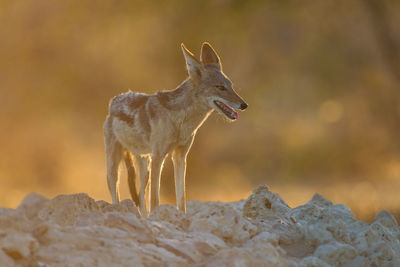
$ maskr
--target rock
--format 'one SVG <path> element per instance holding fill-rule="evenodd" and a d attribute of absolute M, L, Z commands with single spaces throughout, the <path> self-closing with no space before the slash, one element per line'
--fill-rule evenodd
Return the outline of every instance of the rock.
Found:
<path fill-rule="evenodd" d="M 139 219 L 133 215 L 123 214 L 115 212 L 106 213 L 106 217 L 104 221 L 104 226 L 111 228 L 117 228 L 129 234 L 130 238 L 133 238 L 139 242 L 144 243 L 155 242 L 153 230 L 148 226 L 144 220 Z"/>
<path fill-rule="evenodd" d="M 66 262 L 70 265 L 75 266 L 121 266 L 125 265 L 146 266 L 162 265 L 166 260 L 172 264 L 185 264 L 185 260 L 163 248 L 155 245 L 151 236 L 147 238 L 142 236 L 147 232 L 140 230 L 140 222 L 134 222 L 130 221 L 126 218 L 113 219 L 112 227 L 101 226 L 85 227 L 63 227 L 56 225 L 48 230 L 45 235 L 48 240 L 46 244 L 42 245 L 38 255 L 39 261 L 52 266 L 63 266 Z M 135 220 L 136 216 L 130 215 L 130 219 Z M 115 217 L 112 213 L 107 216 Z"/>
<path fill-rule="evenodd" d="M 78 217 L 85 212 L 101 212 L 95 201 L 86 194 L 80 193 L 82 194 L 64 195 L 60 195 L 46 203 L 39 213 L 39 218 L 43 220 L 50 221 L 58 224 L 62 226 L 73 225 Z"/>
<path fill-rule="evenodd" d="M 149 219 L 153 221 L 164 222 L 168 222 L 182 229 L 186 229 L 189 225 L 189 221 L 184 213 L 176 208 L 176 206 L 168 205 L 161 205 L 157 207 L 156 208 L 156 209 L 151 212 L 149 216 Z"/>
<path fill-rule="evenodd" d="M 362 256 L 357 256 L 351 261 L 344 265 L 342 266 L 346 267 L 361 266 L 371 266 L 371 264 L 369 260 L 366 257 Z"/>
<path fill-rule="evenodd" d="M 16 265 L 13 259 L 6 254 L 1 248 L 0 250 L 0 262 L 2 266 L 7 267 L 12 267 L 16 266 Z"/>
<path fill-rule="evenodd" d="M 187 260 L 191 264 L 195 263 L 199 264 L 203 264 L 204 259 L 214 255 L 223 249 L 228 248 L 224 241 L 211 233 L 197 232 L 195 233 L 187 234 L 185 238 L 179 239 L 175 239 L 157 238 L 157 245 L 164 248 L 169 251 Z"/>
<path fill-rule="evenodd" d="M 161 205 L 151 212 L 148 218 L 141 217 L 136 207 L 131 200 L 123 200 L 120 204 L 115 205 L 102 201 L 95 201 L 86 194 L 60 195 L 51 200 L 36 194 L 27 195 L 17 209 L 0 208 L 0 266 L 183 266 L 289 266 L 293 267 L 364 266 L 400 266 L 400 229 L 395 219 L 386 210 L 377 214 L 372 225 L 356 220 L 351 212 L 346 206 L 334 203 L 317 194 L 306 204 L 292 209 L 277 194 L 272 192 L 265 186 L 260 186 L 244 201 L 228 203 L 188 201 L 186 215 L 171 205 Z"/>
<path fill-rule="evenodd" d="M 395 218 L 388 212 L 384 210 L 381 210 L 375 217 L 374 222 L 375 222 L 379 223 L 385 227 L 392 229 L 398 227 L 398 224 Z"/>
<path fill-rule="evenodd" d="M 311 200 L 311 204 L 312 203 L 320 207 L 329 207 L 333 205 L 333 203 L 329 200 L 325 199 L 324 197 L 319 194 L 314 194 L 314 195 Z"/>
<path fill-rule="evenodd" d="M 346 206 L 339 204 L 335 205 L 331 204 L 329 205 L 327 201 L 322 197 L 318 195 L 318 197 L 314 196 L 313 199 L 304 205 L 297 207 L 293 209 L 289 212 L 289 216 L 295 218 L 298 222 L 305 221 L 311 221 L 315 222 L 322 221 L 325 223 L 329 223 L 329 220 L 339 220 L 346 224 L 355 222 L 354 216 L 351 212 Z"/>
<path fill-rule="evenodd" d="M 301 260 L 300 265 L 302 267 L 331 267 L 333 266 L 329 264 L 322 260 L 317 257 L 311 256 L 307 256 Z M 353 265 L 356 266 L 363 266 L 361 265 Z"/>
<path fill-rule="evenodd" d="M 44 206 L 46 204 L 50 201 L 49 200 L 43 196 L 40 195 L 35 193 L 31 193 L 26 196 L 18 207 L 17 210 L 21 211 L 29 220 L 32 220 L 37 217 L 39 212 Z"/>
<path fill-rule="evenodd" d="M 188 230 L 191 232 L 208 232 L 217 236 L 226 242 L 237 244 L 245 242 L 257 233 L 257 227 L 255 226 L 248 220 L 241 215 L 240 211 L 229 203 L 213 202 L 210 202 L 203 204 L 203 209 L 195 213 L 188 214 L 190 217 L 191 222 Z"/>
<path fill-rule="evenodd" d="M 320 259 L 333 266 L 342 266 L 351 262 L 357 255 L 357 250 L 348 244 L 344 244 L 336 242 L 332 242 L 319 246 L 314 253 L 315 257 Z"/>
<path fill-rule="evenodd" d="M 118 204 L 111 204 L 101 200 L 102 201 L 96 201 L 97 206 L 100 208 L 103 213 L 112 212 L 131 213 L 133 213 L 135 216 L 140 217 L 140 214 L 137 208 L 133 202 L 129 199 L 125 199 Z"/>
<path fill-rule="evenodd" d="M 216 266 L 214 267 L 223 266 L 283 266 L 281 267 L 288 266 L 297 266 L 296 263 L 286 258 L 281 253 L 278 248 L 274 247 L 270 244 L 263 245 L 265 246 L 254 248 L 240 248 L 236 247 L 224 249 L 218 252 L 217 254 L 207 261 L 206 266 Z"/>
<path fill-rule="evenodd" d="M 289 218 L 285 217 L 290 210 L 290 207 L 286 204 L 280 196 L 269 191 L 267 185 L 261 185 L 254 190 L 252 195 L 250 195 L 244 204 L 242 214 L 246 217 L 252 218 L 256 218 L 268 220 L 284 220 Z"/>
<path fill-rule="evenodd" d="M 228 246 L 224 241 L 215 235 L 205 232 L 196 232 L 189 235 L 188 234 L 188 238 L 201 253 L 206 256 L 214 255 L 219 251 L 222 249 L 227 248 Z"/>
<path fill-rule="evenodd" d="M 269 243 L 276 247 L 279 245 L 279 235 L 275 233 L 271 232 L 262 232 L 260 233 L 244 244 L 244 247 L 257 247 L 262 246 Z"/>
<path fill-rule="evenodd" d="M 0 207 L 0 232 L 6 229 L 8 230 L 12 230 L 24 232 L 25 231 L 29 231 L 30 227 L 31 227 L 30 223 L 21 211 Z"/>
<path fill-rule="evenodd" d="M 188 240 L 178 241 L 180 240 L 170 239 L 158 238 L 157 241 L 157 246 L 163 248 L 180 257 L 184 259 L 189 263 L 192 264 L 196 262 L 201 262 L 203 257 L 202 251 L 198 249 L 194 243 Z"/>
<path fill-rule="evenodd" d="M 38 242 L 30 234 L 10 231 L 6 233 L 1 235 L 0 244 L 0 248 L 10 257 L 15 260 L 19 260 L 33 256 L 37 250 L 39 246 Z"/>

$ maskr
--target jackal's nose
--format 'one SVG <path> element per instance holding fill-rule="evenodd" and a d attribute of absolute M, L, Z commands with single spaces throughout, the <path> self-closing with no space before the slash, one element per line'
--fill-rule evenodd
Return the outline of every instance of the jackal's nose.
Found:
<path fill-rule="evenodd" d="M 243 110 L 247 108 L 248 106 L 249 105 L 243 102 L 240 106 L 240 109 Z"/>

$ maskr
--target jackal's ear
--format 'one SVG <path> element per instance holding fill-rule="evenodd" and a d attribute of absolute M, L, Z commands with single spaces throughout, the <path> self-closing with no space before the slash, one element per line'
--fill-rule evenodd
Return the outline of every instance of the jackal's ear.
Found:
<path fill-rule="evenodd" d="M 199 78 L 201 77 L 202 67 L 201 63 L 197 60 L 193 54 L 187 49 L 183 43 L 181 45 L 182 49 L 186 62 L 187 69 L 190 76 L 194 78 Z"/>
<path fill-rule="evenodd" d="M 207 65 L 218 67 L 216 68 L 222 69 L 222 64 L 221 66 L 220 58 L 216 52 L 208 42 L 204 42 L 202 45 L 201 52 L 201 61 L 205 67 Z"/>

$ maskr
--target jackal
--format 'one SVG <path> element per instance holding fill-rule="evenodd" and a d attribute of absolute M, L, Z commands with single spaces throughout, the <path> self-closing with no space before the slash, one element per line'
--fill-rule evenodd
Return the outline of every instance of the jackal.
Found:
<path fill-rule="evenodd" d="M 172 91 L 161 91 L 152 95 L 136 93 L 130 91 L 114 97 L 109 103 L 109 113 L 104 124 L 104 134 L 107 163 L 107 175 L 108 187 L 114 204 L 119 202 L 119 186 L 118 170 L 121 159 L 124 158 L 128 176 L 128 181 L 131 197 L 140 210 L 143 216 L 147 216 L 147 212 L 145 200 L 145 192 L 150 190 L 150 211 L 159 205 L 160 185 L 160 177 L 165 157 L 171 152 L 173 162 L 177 207 L 184 212 L 186 211 L 185 196 L 185 182 L 186 158 L 198 129 L 212 112 L 216 110 L 228 119 L 233 121 L 239 117 L 235 109 L 245 110 L 248 106 L 232 87 L 232 83 L 227 76 L 223 73 L 220 58 L 208 42 L 202 44 L 200 61 L 181 43 L 188 73 L 188 78 Z M 135 175 L 139 176 L 140 182 L 139 197 L 136 189 L 135 180 Z"/>

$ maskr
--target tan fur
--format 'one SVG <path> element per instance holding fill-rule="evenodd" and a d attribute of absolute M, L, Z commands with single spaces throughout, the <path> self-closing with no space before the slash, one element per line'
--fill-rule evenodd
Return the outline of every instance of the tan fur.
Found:
<path fill-rule="evenodd" d="M 115 97 L 110 101 L 109 113 L 104 124 L 104 131 L 107 162 L 107 180 L 113 203 L 119 203 L 118 178 L 118 167 L 123 156 L 127 168 L 130 191 L 132 198 L 140 208 L 142 215 L 147 216 L 145 196 L 150 187 L 150 211 L 159 205 L 160 177 L 164 160 L 167 154 L 171 153 L 174 169 L 176 196 L 178 208 L 185 212 L 185 182 L 186 158 L 194 139 L 196 132 L 214 109 L 233 121 L 238 115 L 232 109 L 244 109 L 248 106 L 233 89 L 231 82 L 223 72 L 219 57 L 209 43 L 203 43 L 200 62 L 182 43 L 182 50 L 185 57 L 189 77 L 173 91 L 162 91 L 152 95 L 128 92 Z M 140 182 L 139 197 L 136 193 L 135 176 L 139 176 Z M 222 112 L 221 105 L 225 107 L 227 113 Z"/>

